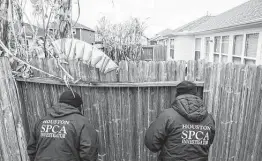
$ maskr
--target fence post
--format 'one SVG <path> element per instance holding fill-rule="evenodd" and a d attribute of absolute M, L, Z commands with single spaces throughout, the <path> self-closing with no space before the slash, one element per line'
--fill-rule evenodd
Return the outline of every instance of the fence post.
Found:
<path fill-rule="evenodd" d="M 1 86 L 0 93 L 0 155 L 0 161 L 27 161 L 28 159 L 26 148 L 26 139 L 23 126 L 21 115 L 21 106 L 18 94 L 16 83 L 13 77 L 12 78 L 12 73 L 8 58 L 2 57 L 0 60 L 0 88 Z"/>

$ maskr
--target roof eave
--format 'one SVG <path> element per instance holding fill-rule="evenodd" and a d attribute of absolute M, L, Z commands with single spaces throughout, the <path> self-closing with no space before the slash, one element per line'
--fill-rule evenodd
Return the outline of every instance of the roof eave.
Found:
<path fill-rule="evenodd" d="M 182 36 L 190 36 L 194 34 L 193 32 L 175 32 L 177 33 L 170 34 L 169 37 Z"/>
<path fill-rule="evenodd" d="M 214 29 L 202 31 L 197 31 L 193 32 L 194 35 L 205 34 L 214 33 L 228 31 L 235 29 L 239 29 L 247 27 L 251 27 L 257 25 L 262 25 L 262 20 L 259 21 L 253 22 L 252 22 L 238 25 L 226 27 Z"/>
<path fill-rule="evenodd" d="M 96 31 L 88 28 L 80 27 L 72 27 L 75 29 L 83 29 L 94 32 Z"/>

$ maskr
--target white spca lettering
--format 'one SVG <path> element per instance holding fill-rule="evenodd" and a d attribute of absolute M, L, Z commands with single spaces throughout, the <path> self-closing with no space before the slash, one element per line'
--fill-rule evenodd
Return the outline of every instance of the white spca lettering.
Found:
<path fill-rule="evenodd" d="M 204 145 L 208 145 L 209 140 L 209 136 L 211 128 L 209 126 L 195 125 L 182 125 L 182 129 L 183 129 L 181 136 L 182 140 L 182 143 L 187 144 L 195 144 Z"/>
<path fill-rule="evenodd" d="M 66 131 L 65 126 L 64 124 L 61 128 L 61 125 L 42 125 L 41 130 L 41 134 L 43 132 L 48 133 L 52 133 L 50 132 L 55 133 L 57 133 L 62 134 L 60 133 L 67 134 Z"/>
<path fill-rule="evenodd" d="M 65 138 L 66 134 L 67 134 L 66 125 L 70 123 L 69 121 L 59 120 L 47 120 L 43 121 L 43 123 L 41 127 L 40 136 L 43 137 L 60 138 Z"/>

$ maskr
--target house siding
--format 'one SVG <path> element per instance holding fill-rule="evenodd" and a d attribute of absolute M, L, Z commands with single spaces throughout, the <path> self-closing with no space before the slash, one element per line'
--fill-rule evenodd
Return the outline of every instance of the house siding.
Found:
<path fill-rule="evenodd" d="M 90 31 L 85 29 L 78 29 L 80 28 L 76 29 L 76 33 L 74 37 L 75 38 L 86 42 L 91 44 L 94 43 L 95 43 L 95 33 L 94 31 Z"/>
<path fill-rule="evenodd" d="M 76 29 L 76 35 L 75 33 L 74 38 L 81 40 L 80 35 L 80 29 Z"/>
<path fill-rule="evenodd" d="M 195 38 L 201 38 L 201 59 L 203 59 L 205 58 L 204 54 L 205 52 L 205 39 L 206 37 L 210 37 L 213 42 L 210 43 L 210 56 L 208 60 L 209 62 L 213 62 L 214 50 L 214 37 L 217 36 L 229 36 L 229 42 L 228 53 L 228 57 L 227 61 L 230 62 L 232 62 L 233 54 L 233 44 L 234 36 L 237 35 L 243 35 L 255 33 L 259 33 L 258 43 L 257 50 L 256 63 L 257 65 L 262 63 L 262 27 L 258 27 L 256 28 L 243 29 L 232 31 L 222 32 L 207 34 L 195 35 Z M 242 50 L 242 52 L 244 52 L 244 50 Z M 243 56 L 244 53 L 242 53 Z M 244 63 L 243 60 L 242 63 Z M 245 35 L 244 38 L 245 40 Z M 244 47 L 242 48 L 244 49 Z M 194 52 L 193 53 L 194 55 Z"/>
<path fill-rule="evenodd" d="M 94 43 L 95 43 L 95 32 L 93 31 L 91 31 L 83 29 L 81 31 L 81 39 L 86 42 L 91 44 Z"/>
<path fill-rule="evenodd" d="M 168 40 L 167 49 L 168 49 L 167 56 L 167 60 L 184 60 L 186 61 L 190 60 L 194 60 L 194 52 L 195 42 L 194 44 L 195 38 L 192 36 L 175 36 L 177 37 L 173 37 Z M 174 39 L 174 59 L 171 58 L 170 55 L 170 39 Z"/>

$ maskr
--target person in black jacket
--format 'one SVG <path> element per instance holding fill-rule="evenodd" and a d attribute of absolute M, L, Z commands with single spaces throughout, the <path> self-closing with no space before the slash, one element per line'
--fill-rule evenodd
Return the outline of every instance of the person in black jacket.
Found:
<path fill-rule="evenodd" d="M 98 136 L 96 130 L 88 123 L 88 119 L 83 116 L 80 111 L 80 108 L 82 104 L 82 99 L 76 92 L 66 91 L 60 96 L 59 103 L 49 109 L 48 115 L 36 123 L 31 135 L 27 148 L 30 161 L 96 161 L 98 156 Z"/>
<path fill-rule="evenodd" d="M 145 144 L 147 148 L 153 152 L 160 152 L 158 159 L 160 161 L 208 161 L 208 157 L 209 149 L 214 140 L 215 132 L 215 123 L 212 116 L 208 113 L 206 107 L 205 107 L 201 98 L 197 96 L 196 84 L 188 81 L 184 81 L 177 85 L 177 95 L 175 100 L 171 108 L 164 110 L 158 117 L 150 126 L 147 131 L 145 137 Z"/>

